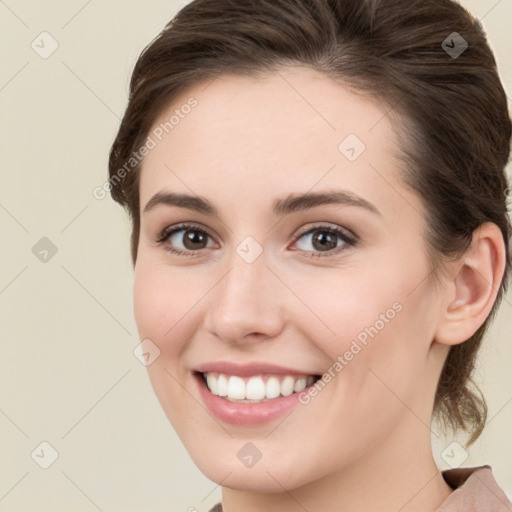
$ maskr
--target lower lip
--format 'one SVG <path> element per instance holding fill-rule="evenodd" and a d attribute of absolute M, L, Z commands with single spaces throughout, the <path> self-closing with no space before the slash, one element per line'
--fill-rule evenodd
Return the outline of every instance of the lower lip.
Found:
<path fill-rule="evenodd" d="M 259 425 L 267 423 L 282 416 L 299 404 L 298 397 L 300 393 L 294 393 L 286 397 L 281 397 L 258 403 L 246 403 L 232 402 L 213 394 L 207 387 L 201 375 L 195 373 L 194 377 L 198 384 L 201 396 L 208 410 L 220 420 L 234 425 L 247 426 Z"/>

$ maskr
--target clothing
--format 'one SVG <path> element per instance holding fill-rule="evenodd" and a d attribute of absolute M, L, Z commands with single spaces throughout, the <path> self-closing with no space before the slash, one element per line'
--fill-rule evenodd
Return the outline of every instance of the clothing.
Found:
<path fill-rule="evenodd" d="M 447 484 L 455 490 L 441 505 L 436 512 L 508 512 L 512 511 L 512 504 L 503 491 L 498 485 L 494 477 L 490 466 L 486 465 L 481 467 L 471 468 L 457 468 L 441 472 Z"/>
<path fill-rule="evenodd" d="M 503 491 L 498 485 L 494 477 L 490 466 L 486 465 L 484 466 L 469 468 L 459 468 L 442 471 L 442 475 L 447 484 L 454 490 L 435 512 L 512 512 L 512 504 Z M 222 505 L 219 503 L 208 512 L 222 512 Z"/>

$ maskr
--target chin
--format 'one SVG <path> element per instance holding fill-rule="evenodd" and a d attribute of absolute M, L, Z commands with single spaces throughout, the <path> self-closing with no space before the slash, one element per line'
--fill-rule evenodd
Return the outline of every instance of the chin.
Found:
<path fill-rule="evenodd" d="M 209 479 L 221 486 L 242 491 L 265 493 L 282 493 L 283 489 L 290 490 L 303 486 L 317 479 L 319 475 L 312 477 L 312 465 L 306 467 L 303 457 L 298 453 L 287 458 L 283 457 L 284 446 L 280 445 L 279 453 L 272 453 L 271 447 L 264 447 L 264 441 L 255 441 L 261 448 L 262 456 L 252 466 L 243 464 L 244 448 L 250 441 L 238 438 L 230 438 L 216 444 L 216 448 L 209 447 L 202 443 L 185 446 L 198 469 Z"/>
<path fill-rule="evenodd" d="M 241 491 L 263 493 L 278 493 L 283 492 L 283 488 L 290 490 L 298 487 L 307 482 L 297 481 L 297 475 L 291 476 L 291 469 L 286 471 L 279 469 L 275 469 L 274 466 L 267 461 L 268 466 L 261 461 L 251 468 L 240 467 L 236 462 L 227 462 L 198 460 L 194 460 L 201 472 L 209 479 L 221 486 Z"/>

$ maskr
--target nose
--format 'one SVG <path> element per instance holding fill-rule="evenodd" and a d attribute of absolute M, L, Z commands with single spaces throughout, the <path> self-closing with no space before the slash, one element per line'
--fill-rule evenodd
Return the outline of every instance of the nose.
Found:
<path fill-rule="evenodd" d="M 263 254 L 252 263 L 248 263 L 235 254 L 230 260 L 230 267 L 209 295 L 209 306 L 205 321 L 205 326 L 210 332 L 224 341 L 234 344 L 245 344 L 277 337 L 283 329 L 286 321 L 282 299 L 282 284 L 268 266 Z"/>

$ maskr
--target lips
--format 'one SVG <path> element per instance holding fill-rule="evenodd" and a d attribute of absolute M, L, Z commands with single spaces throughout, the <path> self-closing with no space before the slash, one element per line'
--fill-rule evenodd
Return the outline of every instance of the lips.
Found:
<path fill-rule="evenodd" d="M 280 416 L 298 403 L 298 393 L 312 385 L 319 379 L 320 375 L 296 369 L 262 363 L 255 363 L 243 365 L 228 362 L 205 363 L 195 368 L 193 373 L 198 384 L 201 396 L 209 410 L 220 419 L 229 423 L 248 426 L 265 423 Z"/>
<path fill-rule="evenodd" d="M 234 375 L 242 377 L 246 377 L 269 374 L 270 375 L 315 376 L 319 375 L 308 370 L 303 370 L 281 366 L 260 362 L 256 362 L 248 364 L 239 364 L 231 362 L 218 361 L 216 362 L 204 363 L 194 368 L 193 370 L 200 373 L 207 373 L 212 372 L 223 373 L 229 375 Z"/>

